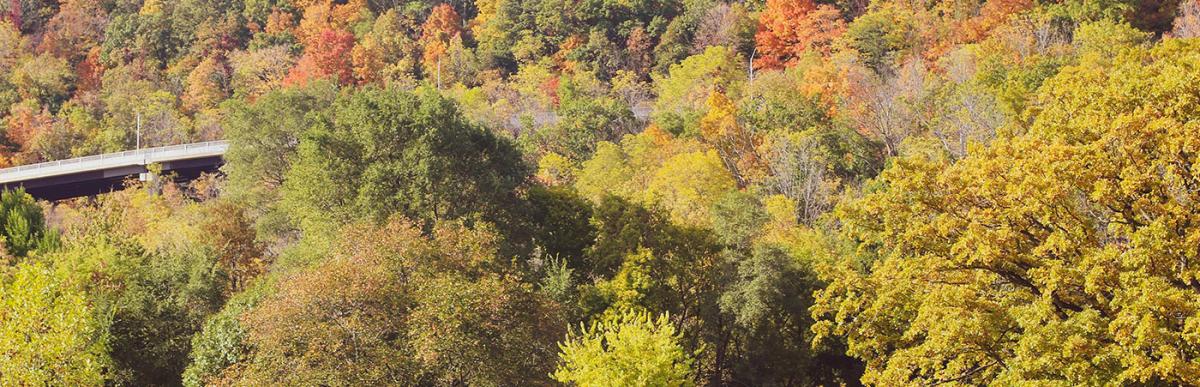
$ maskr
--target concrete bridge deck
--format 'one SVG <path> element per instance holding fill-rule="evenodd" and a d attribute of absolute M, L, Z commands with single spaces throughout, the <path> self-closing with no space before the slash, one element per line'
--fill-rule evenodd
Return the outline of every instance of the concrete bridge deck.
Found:
<path fill-rule="evenodd" d="M 204 172 L 215 172 L 223 163 L 223 156 L 228 148 L 228 141 L 210 141 L 128 151 L 19 166 L 0 170 L 0 187 L 10 189 L 21 187 L 38 199 L 54 200 L 93 195 L 122 188 L 125 180 L 148 171 L 147 166 L 159 165 L 163 174 L 174 174 L 181 179 L 195 178 Z"/>

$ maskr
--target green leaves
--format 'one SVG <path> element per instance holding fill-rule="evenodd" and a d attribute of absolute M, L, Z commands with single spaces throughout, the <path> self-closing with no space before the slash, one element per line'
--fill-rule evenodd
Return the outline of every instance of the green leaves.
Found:
<path fill-rule="evenodd" d="M 509 142 L 467 122 L 453 102 L 428 91 L 415 94 L 389 89 L 368 89 L 338 98 L 329 120 L 316 125 L 301 142 L 298 161 L 286 178 L 284 186 L 284 204 L 293 211 L 292 217 L 300 222 L 320 220 L 343 222 L 361 217 L 382 220 L 393 214 L 402 214 L 427 224 L 446 219 L 481 219 L 501 223 L 514 206 L 517 187 L 525 182 L 529 172 L 516 150 Z"/>
<path fill-rule="evenodd" d="M 22 189 L 11 191 L 6 190 L 0 194 L 0 234 L 4 239 L 4 246 L 9 254 L 19 258 L 24 257 L 36 250 L 57 246 L 57 236 L 55 232 L 46 230 L 42 209 L 29 194 Z"/>

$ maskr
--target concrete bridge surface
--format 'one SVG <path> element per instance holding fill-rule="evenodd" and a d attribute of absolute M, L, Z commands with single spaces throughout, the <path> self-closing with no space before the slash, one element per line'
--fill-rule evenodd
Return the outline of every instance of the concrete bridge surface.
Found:
<path fill-rule="evenodd" d="M 223 156 L 228 148 L 226 140 L 205 142 L 143 149 L 19 166 L 0 170 L 0 188 L 11 189 L 22 187 L 35 198 L 46 200 L 55 200 L 94 195 L 121 189 L 127 180 L 148 172 L 148 165 L 158 165 L 163 175 L 173 175 L 180 180 L 191 180 L 206 172 L 215 172 L 223 163 Z"/>

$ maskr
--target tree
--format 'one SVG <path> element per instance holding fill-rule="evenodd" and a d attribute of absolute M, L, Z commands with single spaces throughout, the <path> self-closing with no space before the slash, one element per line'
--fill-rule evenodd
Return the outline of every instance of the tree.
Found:
<path fill-rule="evenodd" d="M 870 73 L 861 73 L 851 81 L 851 89 L 846 99 L 848 114 L 860 133 L 882 144 L 886 155 L 893 156 L 900 154 L 902 145 L 906 139 L 923 134 L 930 129 L 930 123 L 937 114 L 933 99 L 933 79 L 921 60 L 912 60 L 897 70 L 898 74 L 880 76 Z"/>
<path fill-rule="evenodd" d="M 355 76 L 362 81 L 387 84 L 406 81 L 414 78 L 416 67 L 417 46 L 404 29 L 404 20 L 396 9 L 392 9 L 377 18 L 370 32 L 363 37 L 352 53 Z"/>
<path fill-rule="evenodd" d="M 547 256 L 574 262 L 582 257 L 595 240 L 595 228 L 589 223 L 592 213 L 592 205 L 568 187 L 534 187 L 527 194 L 527 199 L 530 203 L 531 212 L 529 216 L 533 224 L 535 241 L 543 250 Z"/>
<path fill-rule="evenodd" d="M 285 85 L 305 85 L 313 80 L 331 78 L 343 85 L 351 84 L 354 80 L 353 68 L 351 54 L 355 43 L 354 35 L 347 31 L 342 30 L 324 29 L 319 32 L 305 49 L 304 54 L 290 71 L 283 81 Z"/>
<path fill-rule="evenodd" d="M 711 205 L 727 192 L 736 188 L 736 182 L 715 151 L 710 150 L 705 152 L 693 152 L 681 154 L 668 159 L 655 172 L 646 193 L 656 202 L 668 209 L 674 220 L 683 224 L 702 226 L 710 223 L 709 210 Z"/>
<path fill-rule="evenodd" d="M 213 56 L 204 59 L 189 73 L 186 80 L 187 88 L 182 98 L 185 106 L 188 110 L 195 112 L 215 107 L 218 103 L 229 97 L 231 85 L 232 71 L 225 57 Z"/>
<path fill-rule="evenodd" d="M 313 82 L 304 88 L 293 88 L 270 92 L 251 102 L 235 99 L 222 104 L 224 111 L 222 125 L 230 145 L 224 157 L 227 163 L 222 168 L 228 177 L 227 197 L 246 209 L 254 220 L 257 233 L 261 241 L 269 241 L 292 228 L 287 225 L 287 216 L 278 206 L 288 171 L 298 156 L 298 146 L 303 136 L 316 122 L 317 116 L 333 102 L 337 94 L 337 86 L 331 82 Z"/>
<path fill-rule="evenodd" d="M 204 242 L 201 230 L 193 224 L 188 212 L 196 208 L 177 198 L 177 192 L 168 185 L 160 196 L 151 196 L 143 190 L 130 190 L 108 195 L 83 211 L 65 214 L 61 220 L 66 231 L 63 247 L 48 254 L 39 254 L 39 259 L 70 275 L 87 295 L 89 304 L 108 321 L 104 327 L 112 365 L 107 369 L 112 382 L 148 385 L 178 384 L 187 363 L 191 337 L 199 330 L 205 317 L 217 311 L 225 300 L 226 277 L 217 264 L 218 258 Z"/>
<path fill-rule="evenodd" d="M 265 252 L 261 243 L 257 241 L 254 228 L 244 209 L 228 201 L 217 201 L 205 212 L 206 218 L 200 228 L 205 233 L 207 242 L 213 249 L 218 258 L 217 263 L 228 279 L 225 294 L 233 294 L 247 287 L 251 281 L 266 270 Z"/>
<path fill-rule="evenodd" d="M 86 293 L 71 279 L 71 275 L 41 264 L 21 263 L 0 277 L 0 352 L 4 353 L 4 361 L 0 362 L 0 383 L 15 385 L 46 385 L 55 384 L 100 386 L 105 384 L 109 362 L 107 351 L 106 319 L 90 304 Z"/>
<path fill-rule="evenodd" d="M 757 153 L 760 141 L 755 135 L 738 123 L 736 107 L 725 95 L 719 92 L 713 92 L 707 100 L 708 112 L 701 119 L 699 124 L 701 138 L 716 150 L 726 168 L 737 181 L 739 187 L 745 187 L 751 182 L 760 179 L 765 171 Z"/>
<path fill-rule="evenodd" d="M 730 4 L 721 2 L 709 8 L 697 26 L 693 46 L 693 52 L 701 52 L 708 47 L 720 45 L 732 48 L 745 54 L 753 49 L 753 38 L 756 28 L 756 22 L 741 3 Z"/>
<path fill-rule="evenodd" d="M 506 225 L 517 204 L 516 189 L 528 180 L 529 170 L 511 143 L 465 120 L 455 103 L 428 90 L 415 93 L 369 87 L 356 93 L 339 97 L 328 120 L 320 123 L 301 141 L 298 160 L 288 173 L 284 185 L 284 203 L 293 218 L 305 226 L 363 218 L 385 219 L 393 214 L 403 214 L 425 225 L 448 219 L 485 220 Z"/>
<path fill-rule="evenodd" d="M 821 335 L 846 337 L 849 354 L 866 361 L 865 384 L 940 382 L 1019 384 L 1036 380 L 1080 384 L 1179 384 L 1200 377 L 1200 354 L 1188 328 L 1197 318 L 1194 254 L 1188 243 L 1198 232 L 1194 223 L 1196 191 L 1187 189 L 1200 181 L 1193 166 L 1200 147 L 1188 112 L 1195 111 L 1198 79 L 1191 67 L 1199 59 L 1196 41 L 1167 39 L 1154 48 L 1132 47 L 1113 58 L 1068 67 L 1045 83 L 1030 107 L 1032 123 L 1028 130 L 999 138 L 953 163 L 936 151 L 897 159 L 864 197 L 841 205 L 837 211 L 848 246 L 839 262 L 820 270 L 830 286 L 819 292 L 813 312 L 821 321 L 815 328 Z"/>
<path fill-rule="evenodd" d="M 574 79 L 561 80 L 555 94 L 560 99 L 556 110 L 558 121 L 535 132 L 529 140 L 537 143 L 539 152 L 553 152 L 566 157 L 575 162 L 581 162 L 591 157 L 600 141 L 619 141 L 622 136 L 635 130 L 636 125 L 631 108 L 614 97 L 587 90 L 589 82 L 597 82 L 596 78 L 580 80 L 578 76 Z"/>
<path fill-rule="evenodd" d="M 36 101 L 40 104 L 49 105 L 53 111 L 69 97 L 74 82 L 72 69 L 66 61 L 47 54 L 43 54 L 27 59 L 17 67 L 10 76 L 10 82 L 17 87 L 19 95 L 23 98 Z"/>
<path fill-rule="evenodd" d="M 408 340 L 404 336 L 405 320 L 409 303 L 408 281 L 397 260 L 412 257 L 408 255 L 388 255 L 383 248 L 400 241 L 420 241 L 412 228 L 393 228 L 396 233 L 371 240 L 355 239 L 372 245 L 343 250 L 336 256 L 280 279 L 275 292 L 264 296 L 255 307 L 238 316 L 238 324 L 245 332 L 244 341 L 251 351 L 225 369 L 222 378 L 231 380 L 228 384 L 255 384 L 267 382 L 337 384 L 415 383 L 419 380 Z"/>
<path fill-rule="evenodd" d="M 254 98 L 283 86 L 283 82 L 290 70 L 295 64 L 296 58 L 291 54 L 286 46 L 280 45 L 244 51 L 230 52 L 229 63 L 231 73 L 229 82 L 234 96 L 246 98 Z"/>
<path fill-rule="evenodd" d="M 561 345 L 560 364 L 553 375 L 556 380 L 563 383 L 592 386 L 693 386 L 691 360 L 679 342 L 682 338 L 666 314 L 653 319 L 648 313 L 627 312 L 610 321 L 598 322 L 574 332 Z"/>
<path fill-rule="evenodd" d="M 964 42 L 975 42 L 983 39 L 996 27 L 1007 22 L 1012 15 L 1025 11 L 1033 7 L 1033 2 L 1026 0 L 989 0 L 983 4 L 979 11 L 979 15 L 972 18 L 963 23 L 958 40 Z"/>
<path fill-rule="evenodd" d="M 453 40 L 462 40 L 462 22 L 457 12 L 448 4 L 440 4 L 432 9 L 431 13 L 422 26 L 419 43 L 424 49 L 422 57 L 422 64 L 426 78 L 440 85 L 443 67 L 448 64 L 448 56 Z"/>
<path fill-rule="evenodd" d="M 711 93 L 720 91 L 733 100 L 740 97 L 741 89 L 747 76 L 744 58 L 731 49 L 723 46 L 710 46 L 702 53 L 689 57 L 678 63 L 671 65 L 668 76 L 655 78 L 655 88 L 659 97 L 655 104 L 656 115 L 653 120 L 661 127 L 674 133 L 696 129 L 701 115 L 707 110 L 705 105 Z"/>
<path fill-rule="evenodd" d="M 331 250 L 331 255 L 277 279 L 275 292 L 266 294 L 240 317 L 240 326 L 248 352 L 225 368 L 224 378 L 234 383 L 284 382 L 338 384 L 437 384 L 506 385 L 517 383 L 536 383 L 545 378 L 552 364 L 554 338 L 562 335 L 562 322 L 550 302 L 504 273 L 509 264 L 498 253 L 498 238 L 488 230 L 446 223 L 431 232 L 428 237 L 410 222 L 396 217 L 377 227 L 365 221 L 343 228 Z"/>
<path fill-rule="evenodd" d="M 882 9 L 869 12 L 853 20 L 849 25 L 843 39 L 847 47 L 854 50 L 862 63 L 877 74 L 884 75 L 889 74 L 897 59 L 909 48 L 915 43 L 912 38 L 915 28 L 911 19 L 906 13 L 892 9 Z"/>
<path fill-rule="evenodd" d="M 81 62 L 92 49 L 98 47 L 103 40 L 108 17 L 107 13 L 97 2 L 82 0 L 61 1 L 58 12 L 51 17 L 47 25 L 45 34 L 38 46 L 38 51 L 48 53 L 57 57 L 66 59 L 72 64 Z"/>
<path fill-rule="evenodd" d="M 240 316 L 260 302 L 264 295 L 273 293 L 274 289 L 270 281 L 258 281 L 245 290 L 232 296 L 219 312 L 206 319 L 201 330 L 192 335 L 189 357 L 190 361 L 182 376 L 182 385 L 190 387 L 197 387 L 217 384 L 228 381 L 223 379 L 222 371 L 245 360 L 252 349 L 246 339 L 246 329 L 240 324 Z"/>
<path fill-rule="evenodd" d="M 52 230 L 46 228 L 43 211 L 33 198 L 22 189 L 0 191 L 0 224 L 6 253 L 21 258 L 26 256 L 35 251 L 53 247 L 57 241 L 57 234 Z"/>
<path fill-rule="evenodd" d="M 755 68 L 778 68 L 790 66 L 806 52 L 810 51 L 823 55 L 828 55 L 832 48 L 832 42 L 846 30 L 845 24 L 837 8 L 825 4 L 817 5 L 811 0 L 768 0 L 765 8 L 760 14 L 759 19 L 760 27 L 755 39 L 761 57 L 756 59 Z"/>
<path fill-rule="evenodd" d="M 1173 36 L 1181 38 L 1189 38 L 1200 37 L 1200 1 L 1194 0 L 1185 0 L 1179 2 L 1179 13 L 1173 23 L 1173 29 L 1171 33 Z"/>

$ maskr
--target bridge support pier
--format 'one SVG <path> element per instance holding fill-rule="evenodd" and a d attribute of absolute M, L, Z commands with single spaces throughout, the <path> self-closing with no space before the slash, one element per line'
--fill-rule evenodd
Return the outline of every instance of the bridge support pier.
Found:
<path fill-rule="evenodd" d="M 158 174 L 151 171 L 152 172 L 147 172 L 139 173 L 139 181 L 142 182 L 149 195 L 156 196 L 161 193 L 161 188 L 159 182 L 160 179 Z"/>

